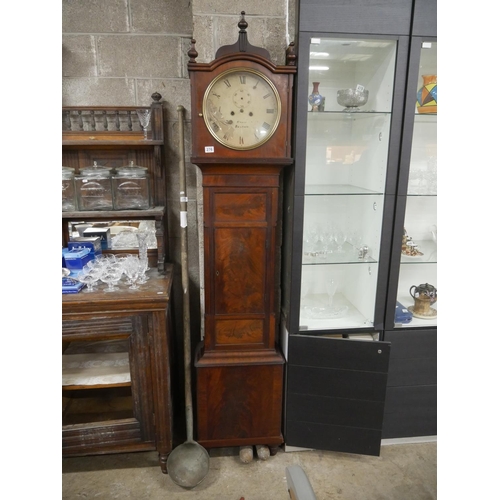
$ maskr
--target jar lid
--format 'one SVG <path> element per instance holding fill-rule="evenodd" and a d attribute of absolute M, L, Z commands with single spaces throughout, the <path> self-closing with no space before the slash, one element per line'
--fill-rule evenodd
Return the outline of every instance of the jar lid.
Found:
<path fill-rule="evenodd" d="M 112 169 L 111 167 L 99 166 L 95 160 L 93 166 L 85 167 L 81 169 L 81 174 L 85 176 L 94 176 L 92 175 L 101 176 L 109 176 Z"/>
<path fill-rule="evenodd" d="M 135 175 L 133 176 L 141 175 L 145 175 L 147 172 L 147 168 L 145 167 L 135 165 L 133 161 L 131 161 L 129 165 L 116 168 L 116 172 L 120 175 Z"/>
<path fill-rule="evenodd" d="M 74 177 L 74 168 L 62 166 L 62 175 L 63 179 L 68 179 Z"/>

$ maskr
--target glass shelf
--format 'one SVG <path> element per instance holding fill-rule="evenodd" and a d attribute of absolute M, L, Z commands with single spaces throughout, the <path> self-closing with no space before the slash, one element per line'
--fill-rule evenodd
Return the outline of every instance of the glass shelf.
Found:
<path fill-rule="evenodd" d="M 321 185 L 305 185 L 305 196 L 325 196 L 336 195 L 381 195 L 384 193 L 363 188 L 359 186 L 339 184 L 335 185 Z"/>

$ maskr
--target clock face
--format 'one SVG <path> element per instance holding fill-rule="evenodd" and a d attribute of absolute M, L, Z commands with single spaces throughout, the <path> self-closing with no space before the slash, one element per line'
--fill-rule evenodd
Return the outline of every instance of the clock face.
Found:
<path fill-rule="evenodd" d="M 217 141 L 229 148 L 239 150 L 247 150 L 256 148 L 266 142 L 274 133 L 279 123 L 281 112 L 281 103 L 279 95 L 273 83 L 263 74 L 254 70 L 236 68 L 225 72 L 214 79 L 207 88 L 203 101 L 203 116 L 209 131 Z"/>

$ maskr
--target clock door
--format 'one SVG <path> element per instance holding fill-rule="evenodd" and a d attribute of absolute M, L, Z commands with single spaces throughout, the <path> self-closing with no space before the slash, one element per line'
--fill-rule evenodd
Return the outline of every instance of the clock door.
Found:
<path fill-rule="evenodd" d="M 274 316 L 269 309 L 268 292 L 273 289 L 274 265 L 271 249 L 277 217 L 276 202 L 276 194 L 272 188 L 249 189 L 240 187 L 207 189 L 206 238 L 210 245 L 208 249 L 206 262 L 207 292 L 207 321 L 214 326 L 207 330 L 213 334 L 208 349 L 272 348 L 274 343 Z M 271 324 L 267 319 L 271 312 Z"/>

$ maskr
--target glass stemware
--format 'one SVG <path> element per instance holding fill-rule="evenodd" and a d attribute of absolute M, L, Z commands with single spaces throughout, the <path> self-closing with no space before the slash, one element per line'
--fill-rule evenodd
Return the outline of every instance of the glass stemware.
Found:
<path fill-rule="evenodd" d="M 150 121 L 151 115 L 151 110 L 152 109 L 149 108 L 145 109 L 137 109 L 137 115 L 140 123 L 143 128 L 144 134 L 144 139 L 147 140 L 147 129 Z"/>
<path fill-rule="evenodd" d="M 130 280 L 131 284 L 128 288 L 135 290 L 141 288 L 137 284 L 140 274 L 140 262 L 138 256 L 133 256 L 125 260 L 124 264 L 124 268 L 126 276 Z"/>
<path fill-rule="evenodd" d="M 337 252 L 339 253 L 343 253 L 343 245 L 345 242 L 347 237 L 345 233 L 340 229 L 336 229 L 334 237 L 335 242 L 337 245 Z"/>
<path fill-rule="evenodd" d="M 328 302 L 330 308 L 334 307 L 333 306 L 333 299 L 338 287 L 338 281 L 335 279 L 328 279 L 326 285 L 328 297 L 329 301 Z"/>
<path fill-rule="evenodd" d="M 351 231 L 348 235 L 347 240 L 351 245 L 352 247 L 351 251 L 352 249 L 353 256 L 357 257 L 359 253 L 359 249 L 361 246 L 362 239 L 361 234 L 356 231 Z"/>
<path fill-rule="evenodd" d="M 87 286 L 81 291 L 87 293 L 91 293 L 95 291 L 95 287 L 101 276 L 100 272 L 96 269 L 86 269 L 88 270 L 83 270 L 74 278 L 78 281 L 85 284 Z"/>
<path fill-rule="evenodd" d="M 123 270 L 120 265 L 110 265 L 104 272 L 100 279 L 104 282 L 108 284 L 108 287 L 103 292 L 113 292 L 118 289 L 117 285 L 123 273 Z"/>

